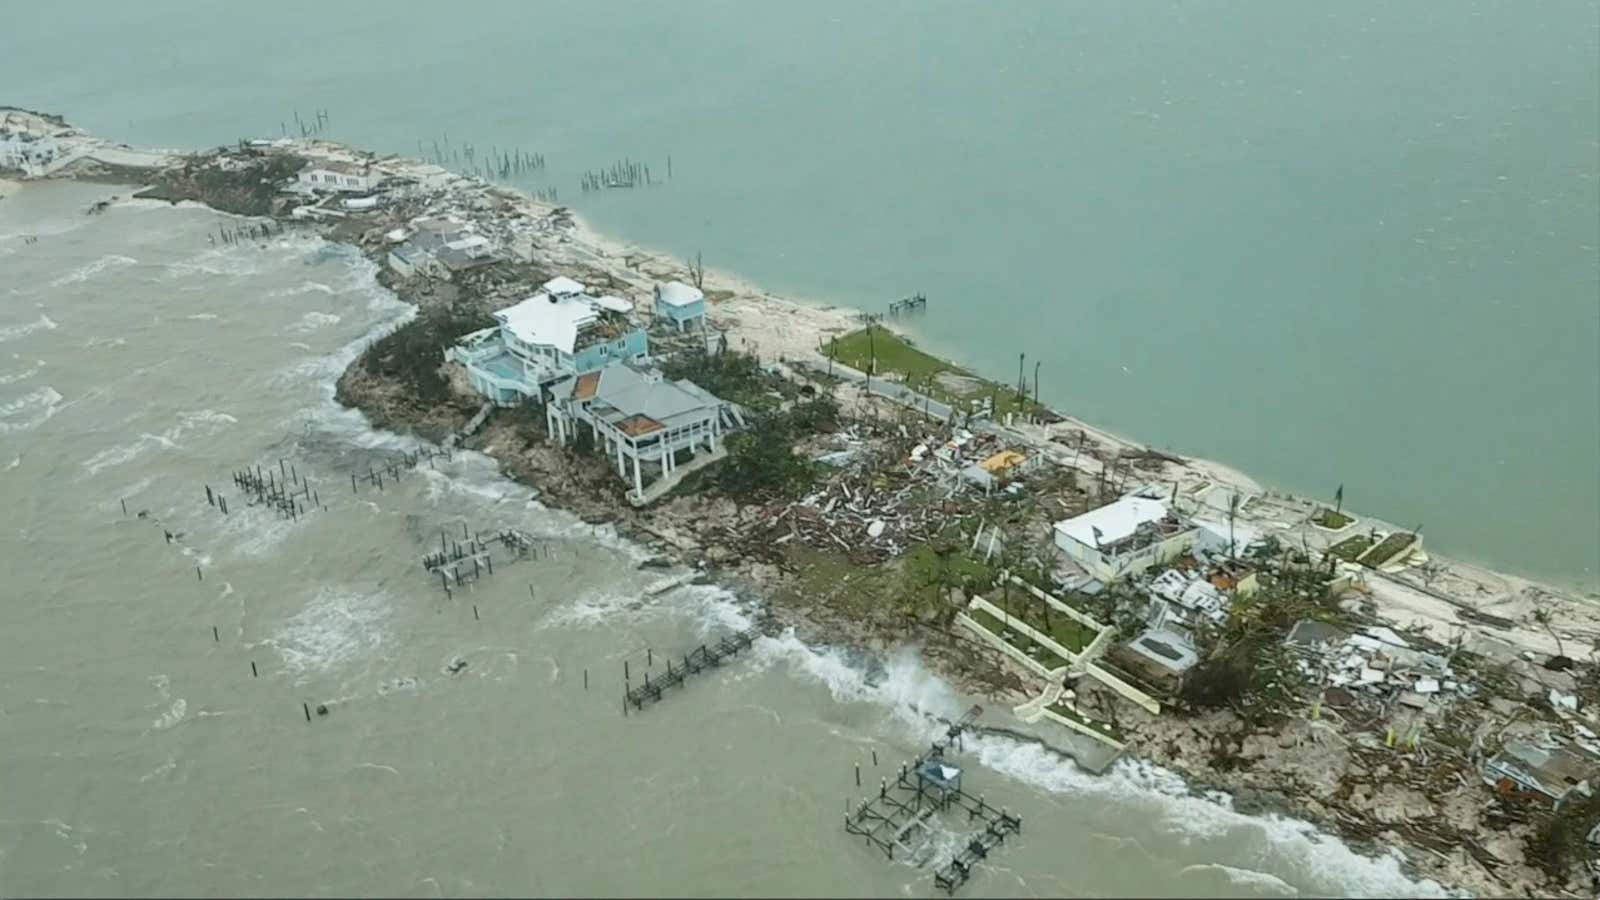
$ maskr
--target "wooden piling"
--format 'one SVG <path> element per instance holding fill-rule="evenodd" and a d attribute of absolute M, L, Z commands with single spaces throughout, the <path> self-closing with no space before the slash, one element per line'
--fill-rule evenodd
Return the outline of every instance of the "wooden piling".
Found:
<path fill-rule="evenodd" d="M 214 642 L 220 642 L 219 632 L 217 626 L 213 626 L 213 630 Z"/>
<path fill-rule="evenodd" d="M 127 511 L 125 499 L 120 500 L 123 515 L 125 516 L 127 515 Z"/>
<path fill-rule="evenodd" d="M 203 581 L 203 576 L 200 565 L 196 565 L 197 580 Z"/>
<path fill-rule="evenodd" d="M 258 677 L 258 672 L 256 663 L 252 660 L 251 663 L 252 677 Z"/>
<path fill-rule="evenodd" d="M 583 669 L 583 679 L 584 689 L 587 690 L 589 686 L 589 682 L 588 673 L 587 669 Z"/>
<path fill-rule="evenodd" d="M 479 611 L 477 606 L 473 604 L 474 617 L 475 621 L 480 621 Z"/>
<path fill-rule="evenodd" d="M 861 785 L 861 780 L 860 763 L 855 763 L 855 784 L 858 789 Z"/>
<path fill-rule="evenodd" d="M 303 709 L 306 721 L 309 723 L 311 720 L 311 715 L 308 703 L 303 702 Z"/>

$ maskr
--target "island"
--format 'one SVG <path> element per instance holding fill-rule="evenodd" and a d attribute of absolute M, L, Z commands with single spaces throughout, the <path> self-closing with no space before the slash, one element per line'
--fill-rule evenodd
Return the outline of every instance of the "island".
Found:
<path fill-rule="evenodd" d="M 1021 723 L 1056 729 L 1085 770 L 1101 771 L 1130 753 L 1182 773 L 1194 791 L 1225 791 L 1236 808 L 1302 817 L 1374 854 L 1398 847 L 1414 872 L 1481 894 L 1592 894 L 1600 851 L 1600 606 L 1567 591 L 1428 554 L 1422 532 L 1351 510 L 1342 485 L 1324 501 L 1285 495 L 1219 463 L 1158 451 L 1046 407 L 1023 372 L 1006 381 L 921 351 L 895 322 L 936 313 L 939 298 L 909 297 L 876 314 L 778 298 L 721 271 L 604 239 L 551 196 L 531 197 L 496 182 L 544 159 L 511 153 L 473 174 L 312 138 L 247 140 L 198 152 L 138 150 L 91 136 L 59 117 L 0 107 L 0 179 L 74 178 L 137 186 L 139 198 L 203 203 L 239 218 L 213 240 L 254 242 L 286 229 L 307 229 L 359 249 L 416 315 L 366 348 L 337 382 L 337 397 L 381 427 L 485 453 L 545 503 L 615 529 L 710 580 L 763 599 L 773 622 L 812 642 L 877 649 L 913 645 L 942 677 L 1011 708 Z M 633 171 L 584 181 L 585 190 L 652 176 Z"/>

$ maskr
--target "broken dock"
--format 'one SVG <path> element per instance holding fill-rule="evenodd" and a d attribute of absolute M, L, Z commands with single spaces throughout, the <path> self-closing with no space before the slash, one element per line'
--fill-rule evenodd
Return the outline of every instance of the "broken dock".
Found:
<path fill-rule="evenodd" d="M 981 822 L 981 828 L 968 839 L 956 855 L 934 873 L 935 884 L 949 894 L 967 881 L 976 863 L 985 858 L 1009 836 L 1021 832 L 1021 819 L 963 790 L 961 769 L 945 760 L 945 753 L 982 714 L 982 707 L 974 706 L 960 719 L 950 725 L 944 737 L 932 743 L 930 749 L 899 768 L 895 781 L 881 780 L 878 793 L 860 802 L 844 815 L 844 826 L 847 833 L 858 835 L 894 860 L 898 850 L 904 859 L 920 867 L 932 852 L 937 817 L 951 811 L 966 812 L 966 823 Z"/>
<path fill-rule="evenodd" d="M 683 656 L 676 669 L 669 657 L 666 662 L 666 672 L 652 679 L 647 671 L 642 686 L 632 686 L 626 662 L 624 663 L 625 681 L 624 713 L 631 706 L 638 711 L 661 699 L 666 689 L 683 684 L 686 679 L 709 668 L 719 667 L 724 660 L 751 646 L 762 633 L 760 627 L 754 627 L 724 637 L 712 645 L 703 644 Z"/>

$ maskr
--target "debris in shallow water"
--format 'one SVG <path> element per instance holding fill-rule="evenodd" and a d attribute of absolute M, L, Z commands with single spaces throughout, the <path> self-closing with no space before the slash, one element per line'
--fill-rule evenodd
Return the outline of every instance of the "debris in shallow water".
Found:
<path fill-rule="evenodd" d="M 468 664 L 467 661 L 458 658 L 444 669 L 446 672 L 453 675 L 458 674 L 466 668 Z"/>

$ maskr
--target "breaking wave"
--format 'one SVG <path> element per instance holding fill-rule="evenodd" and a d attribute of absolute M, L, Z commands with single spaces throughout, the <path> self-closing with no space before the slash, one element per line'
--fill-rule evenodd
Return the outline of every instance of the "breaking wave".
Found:
<path fill-rule="evenodd" d="M 45 362 L 41 360 L 36 362 L 27 369 L 16 372 L 0 375 L 0 385 L 10 384 L 27 379 L 41 371 L 45 366 Z"/>
<path fill-rule="evenodd" d="M 320 282 L 308 280 L 294 287 L 278 289 L 271 292 L 267 295 L 273 298 L 292 297 L 314 292 L 330 295 L 336 294 L 335 289 L 328 285 Z"/>
<path fill-rule="evenodd" d="M 85 463 L 91 475 L 108 465 L 113 465 L 128 461 L 152 446 L 158 446 L 168 449 L 182 449 L 182 441 L 192 436 L 209 436 L 236 422 L 236 418 L 228 414 L 209 410 L 179 413 L 179 423 L 158 435 L 144 433 L 134 444 L 108 449 Z"/>
<path fill-rule="evenodd" d="M 289 619 L 276 635 L 264 642 L 277 650 L 287 670 L 294 674 L 327 671 L 344 664 L 370 655 L 382 647 L 387 636 L 386 625 L 391 615 L 392 597 L 382 590 L 364 592 L 326 586 L 321 588 L 302 610 Z"/>
<path fill-rule="evenodd" d="M 62 287 L 70 284 L 85 282 L 92 279 L 108 268 L 136 265 L 139 260 L 118 254 L 109 254 L 55 279 L 50 282 L 50 287 Z"/>
<path fill-rule="evenodd" d="M 307 312 L 300 320 L 289 326 L 289 330 L 296 332 L 303 333 L 338 324 L 343 320 L 339 315 L 320 312 Z"/>
<path fill-rule="evenodd" d="M 0 433 L 11 433 L 32 430 L 45 422 L 57 412 L 63 399 L 62 395 L 50 386 L 44 386 L 28 393 L 15 400 L 0 406 Z"/>
<path fill-rule="evenodd" d="M 60 327 L 46 315 L 41 315 L 36 322 L 0 327 L 0 343 L 6 342 L 29 335 L 42 330 L 53 330 Z"/>
<path fill-rule="evenodd" d="M 179 423 L 159 434 L 144 433 L 132 443 L 107 448 L 95 454 L 82 464 L 91 477 L 106 468 L 124 464 L 140 456 L 147 450 L 158 446 L 170 450 L 181 449 L 183 440 L 195 436 L 206 437 L 238 421 L 234 416 L 208 409 L 179 413 Z"/>
<path fill-rule="evenodd" d="M 1189 839 L 1215 838 L 1225 834 L 1250 842 L 1260 859 L 1282 860 L 1280 874 L 1218 864 L 1215 871 L 1235 889 L 1269 890 L 1290 897 L 1301 892 L 1281 876 L 1294 877 L 1318 894 L 1352 896 L 1453 896 L 1435 881 L 1408 878 L 1398 855 L 1364 856 L 1307 822 L 1279 815 L 1247 815 L 1233 810 L 1229 796 L 1219 793 L 1195 794 L 1180 775 L 1143 760 L 1125 758 L 1103 775 L 1092 775 L 1044 744 L 981 732 L 966 741 L 967 751 L 987 768 L 1042 791 L 1108 804 L 1148 808 L 1160 828 Z M 873 703 L 888 708 L 895 718 L 924 740 L 934 738 L 945 727 L 928 717 L 955 718 L 963 710 L 963 701 L 949 685 L 926 669 L 915 651 L 904 647 L 884 661 L 834 648 L 811 648 L 789 632 L 757 642 L 755 657 L 759 668 L 786 663 L 796 674 L 824 685 L 836 701 Z"/>

